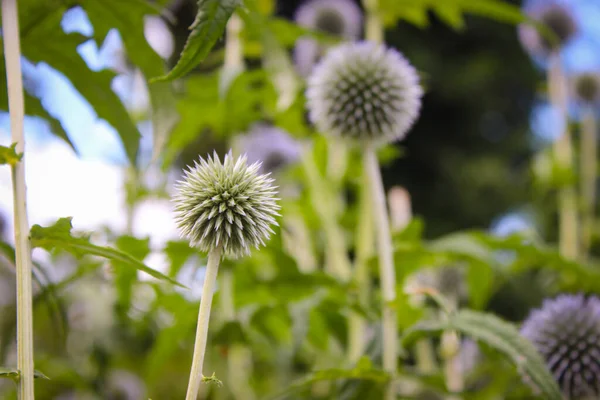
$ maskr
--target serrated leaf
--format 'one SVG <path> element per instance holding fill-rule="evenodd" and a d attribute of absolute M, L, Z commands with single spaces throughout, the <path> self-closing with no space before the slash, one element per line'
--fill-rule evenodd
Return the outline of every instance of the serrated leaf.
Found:
<path fill-rule="evenodd" d="M 198 11 L 195 20 L 190 28 L 192 31 L 188 38 L 178 61 L 174 68 L 166 75 L 152 79 L 151 82 L 173 80 L 182 76 L 189 72 L 201 62 L 208 54 L 216 42 L 222 35 L 230 17 L 241 4 L 241 0 L 198 0 Z"/>
<path fill-rule="evenodd" d="M 18 163 L 22 159 L 23 155 L 22 153 L 16 153 L 16 143 L 12 143 L 10 147 L 0 146 L 0 165 L 14 165 Z"/>
<path fill-rule="evenodd" d="M 135 0 L 85 0 L 80 3 L 85 10 L 94 28 L 94 37 L 99 47 L 112 27 L 119 31 L 127 56 L 140 70 L 146 79 L 164 74 L 166 70 L 165 63 L 149 44 L 144 35 L 144 16 L 158 13 L 157 9 L 145 1 Z M 153 158 L 156 158 L 164 146 L 168 135 L 178 119 L 175 107 L 175 98 L 171 86 L 167 81 L 147 86 L 152 110 L 153 140 Z"/>
<path fill-rule="evenodd" d="M 186 287 L 175 280 L 147 266 L 131 255 L 119 250 L 109 247 L 96 246 L 91 243 L 88 237 L 79 237 L 73 236 L 71 232 L 72 226 L 71 217 L 59 219 L 54 225 L 47 227 L 43 227 L 36 224 L 31 228 L 30 237 L 32 246 L 42 248 L 48 251 L 59 249 L 69 252 L 77 257 L 85 255 L 93 255 L 105 258 L 112 261 L 116 261 L 120 265 L 131 267 L 146 273 L 155 278 L 166 281 L 181 287 Z"/>
<path fill-rule="evenodd" d="M 66 34 L 61 28 L 63 9 L 59 7 L 45 15 L 37 21 L 22 28 L 22 41 L 23 55 L 29 60 L 35 63 L 44 62 L 63 74 L 68 78 L 78 92 L 90 103 L 99 118 L 106 120 L 117 131 L 129 160 L 134 163 L 138 152 L 140 134 L 120 99 L 111 88 L 112 81 L 116 74 L 106 70 L 92 71 L 77 52 L 78 46 L 85 42 L 88 38 L 76 33 Z M 38 10 L 32 8 L 33 12 Z M 22 10 L 21 15 L 25 15 Z"/>
<path fill-rule="evenodd" d="M 129 309 L 133 292 L 133 286 L 137 280 L 137 270 L 130 268 L 121 268 L 126 266 L 122 262 L 114 260 L 112 264 L 116 267 L 115 274 L 115 282 L 117 290 L 119 304 L 121 307 L 120 311 L 125 312 Z M 150 252 L 150 238 L 140 239 L 132 236 L 124 235 L 117 238 L 116 245 L 118 249 L 129 254 L 139 260 L 144 260 Z"/>
<path fill-rule="evenodd" d="M 189 242 L 185 241 L 168 241 L 164 249 L 164 253 L 165 253 L 170 262 L 170 267 L 169 274 L 171 277 L 175 277 L 188 260 L 188 259 L 199 252 L 189 246 Z"/>
<path fill-rule="evenodd" d="M 456 30 L 463 30 L 465 27 L 465 22 L 462 14 L 460 8 L 453 4 L 443 3 L 441 2 L 434 7 L 434 11 L 439 18 L 447 24 Z"/>
<path fill-rule="evenodd" d="M 545 400 L 561 400 L 562 396 L 559 387 L 546 366 L 545 362 L 532 344 L 520 334 L 518 330 L 511 324 L 493 315 L 469 310 L 462 310 L 441 320 L 433 320 L 421 322 L 407 330 L 402 339 L 402 346 L 406 347 L 427 334 L 439 333 L 449 330 L 455 330 L 484 343 L 506 355 L 517 367 L 521 373 L 525 374 L 542 393 Z"/>

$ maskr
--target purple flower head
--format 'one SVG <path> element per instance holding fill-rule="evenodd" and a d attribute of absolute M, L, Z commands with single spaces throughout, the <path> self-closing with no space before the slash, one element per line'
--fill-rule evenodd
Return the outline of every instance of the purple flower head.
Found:
<path fill-rule="evenodd" d="M 578 25 L 575 17 L 567 4 L 559 0 L 548 0 L 543 2 L 531 2 L 524 7 L 524 12 L 534 20 L 543 23 L 556 36 L 557 42 L 552 43 L 539 33 L 535 27 L 529 24 L 523 24 L 518 27 L 519 38 L 523 46 L 529 54 L 535 57 L 545 57 L 555 51 L 559 50 L 569 43 L 578 33 Z"/>
<path fill-rule="evenodd" d="M 594 71 L 590 71 L 586 72 L 583 72 L 576 75 L 571 79 L 571 90 L 575 98 L 579 104 L 587 106 L 598 106 L 600 103 L 600 72 Z"/>
<path fill-rule="evenodd" d="M 420 112 L 423 93 L 416 70 L 401 53 L 385 46 L 366 41 L 341 44 L 330 50 L 314 69 L 307 81 L 308 86 L 306 93 L 309 118 L 321 132 L 344 138 L 363 144 L 381 145 L 403 139 L 414 123 Z"/>
<path fill-rule="evenodd" d="M 554 376 L 566 397 L 572 400 L 579 400 L 600 397 L 600 299 L 596 297 L 585 297 L 581 295 L 561 295 L 553 299 L 545 300 L 541 308 L 532 311 L 523 324 L 521 331 L 522 335 L 531 341 L 546 361 L 548 367 Z"/>
<path fill-rule="evenodd" d="M 261 162 L 260 173 L 275 173 L 285 167 L 298 161 L 301 154 L 301 144 L 284 131 L 278 128 L 259 123 L 252 126 L 248 133 L 237 137 L 235 145 L 239 152 L 245 153 L 249 163 Z"/>
<path fill-rule="evenodd" d="M 351 0 L 309 0 L 302 4 L 297 10 L 294 18 L 296 23 L 304 27 L 340 37 L 343 39 L 352 41 L 360 37 L 362 30 L 362 12 L 355 2 Z M 327 47 L 319 44 L 316 40 L 305 38 L 297 40 L 294 52 L 294 60 L 298 71 L 301 75 L 306 76 L 310 73 L 314 65 L 326 51 Z"/>

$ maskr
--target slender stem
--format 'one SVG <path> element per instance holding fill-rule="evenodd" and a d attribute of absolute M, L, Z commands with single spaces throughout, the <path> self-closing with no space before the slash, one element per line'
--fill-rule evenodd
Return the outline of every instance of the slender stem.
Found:
<path fill-rule="evenodd" d="M 24 156 L 21 161 L 12 166 L 12 175 L 16 261 L 17 309 L 17 348 L 18 356 L 17 360 L 20 377 L 18 384 L 18 399 L 23 400 L 34 400 L 34 363 L 33 340 L 32 293 L 32 271 L 31 250 L 28 237 L 29 233 L 29 226 L 26 203 L 25 158 Z M 16 151 L 24 154 L 25 144 L 23 128 L 24 108 L 23 89 L 17 0 L 2 0 L 2 25 L 5 60 L 7 75 L 7 81 L 12 140 L 16 145 Z"/>
<path fill-rule="evenodd" d="M 371 201 L 369 182 L 369 175 L 367 170 L 363 168 L 362 184 L 360 190 L 360 204 L 359 219 L 356 232 L 357 241 L 356 246 L 356 254 L 354 270 L 354 279 L 356 283 L 359 294 L 359 300 L 362 305 L 366 305 L 371 295 L 371 284 L 368 263 L 369 258 L 373 255 L 375 242 L 374 237 L 373 207 Z M 364 353 L 366 346 L 366 334 L 367 324 L 364 318 L 357 314 L 352 314 L 349 323 L 349 334 L 348 359 L 351 364 L 355 364 Z"/>
<path fill-rule="evenodd" d="M 553 148 L 560 170 L 572 174 L 573 170 L 573 153 L 570 133 L 567 121 L 568 116 L 567 111 L 567 89 L 566 80 L 561 67 L 559 54 L 555 54 L 550 61 L 551 63 L 548 76 L 550 97 L 551 103 L 560 114 L 560 118 L 562 126 L 561 135 L 554 143 Z M 579 245 L 578 240 L 578 224 L 576 191 L 572 182 L 567 182 L 559 189 L 558 198 L 559 228 L 559 249 L 561 254 L 565 257 L 571 259 L 577 258 Z"/>
<path fill-rule="evenodd" d="M 597 128 L 594 111 L 590 106 L 584 112 L 584 117 L 583 117 L 580 155 L 581 165 L 581 178 L 582 214 L 581 225 L 582 256 L 587 257 L 590 249 L 591 245 L 595 215 L 594 210 L 596 199 L 597 173 Z"/>
<path fill-rule="evenodd" d="M 336 214 L 331 205 L 335 203 L 332 194 L 320 175 L 310 151 L 306 151 L 302 157 L 302 162 L 306 175 L 311 186 L 311 197 L 312 203 L 323 225 L 327 247 L 328 257 L 327 255 L 328 263 L 327 268 L 331 274 L 342 281 L 349 281 L 351 274 L 350 263 L 348 259 L 347 250 L 343 233 L 340 228 L 336 220 Z"/>
<path fill-rule="evenodd" d="M 392 380 L 386 391 L 385 399 L 395 399 L 393 380 L 396 374 L 398 349 L 397 314 L 392 304 L 396 299 L 396 276 L 395 272 L 390 228 L 384 189 L 376 153 L 371 146 L 365 150 L 364 158 L 365 168 L 368 171 L 373 202 L 378 248 L 380 282 L 382 294 L 383 324 L 382 330 L 383 336 L 383 369 L 391 375 Z"/>
<path fill-rule="evenodd" d="M 328 139 L 328 151 L 327 176 L 337 185 L 339 185 L 347 169 L 347 158 L 348 154 L 347 145 L 340 139 L 333 137 Z"/>
<path fill-rule="evenodd" d="M 384 41 L 384 32 L 382 23 L 380 18 L 378 0 L 363 0 L 363 5 L 365 9 L 366 13 L 365 26 L 365 35 L 366 39 L 374 42 L 381 43 Z"/>
<path fill-rule="evenodd" d="M 191 371 L 186 398 L 186 400 L 196 400 L 203 377 L 202 371 L 206 347 L 211 307 L 212 303 L 213 295 L 215 289 L 219 265 L 222 252 L 222 248 L 217 248 L 209 252 L 200 305 Z"/>

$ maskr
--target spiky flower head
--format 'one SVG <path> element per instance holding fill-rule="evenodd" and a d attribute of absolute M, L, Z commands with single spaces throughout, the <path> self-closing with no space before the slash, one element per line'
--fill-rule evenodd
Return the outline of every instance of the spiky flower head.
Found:
<path fill-rule="evenodd" d="M 576 34 L 578 30 L 578 26 L 575 18 L 567 5 L 559 0 L 548 0 L 544 2 L 534 2 L 523 11 L 533 19 L 541 23 L 547 27 L 556 37 L 556 42 L 552 43 L 543 36 L 540 33 L 535 27 L 530 24 L 523 24 L 519 26 L 518 31 L 520 40 L 525 49 L 531 54 L 537 56 L 544 56 L 565 46 Z"/>
<path fill-rule="evenodd" d="M 295 12 L 294 19 L 297 24 L 310 29 L 322 32 L 340 37 L 346 40 L 357 40 L 360 36 L 362 32 L 362 12 L 356 3 L 352 0 L 310 0 L 303 3 Z M 299 73 L 303 76 L 308 76 L 315 64 L 322 57 L 328 47 L 319 43 L 315 40 L 310 38 L 301 38 L 296 43 L 294 51 L 294 62 Z"/>
<path fill-rule="evenodd" d="M 375 43 L 363 41 L 338 45 L 329 52 L 314 69 L 308 80 L 308 87 L 306 93 L 310 119 L 320 131 L 338 136 L 358 142 L 379 145 L 389 143 L 403 138 L 419 115 L 423 91 L 419 83 L 419 77 L 414 67 L 397 51 Z"/>
<path fill-rule="evenodd" d="M 248 163 L 261 162 L 261 167 L 259 171 L 262 173 L 275 173 L 289 165 L 298 161 L 301 154 L 301 144 L 293 138 L 286 132 L 276 127 L 260 123 L 253 125 L 247 134 L 237 136 L 235 142 L 235 147 L 239 148 L 241 152 L 246 154 Z"/>
<path fill-rule="evenodd" d="M 596 297 L 586 297 L 582 295 L 561 295 L 553 299 L 545 300 L 541 308 L 533 311 L 528 317 L 522 326 L 521 333 L 532 342 L 543 357 L 566 397 L 571 400 L 596 399 L 600 394 L 600 299 Z"/>
<path fill-rule="evenodd" d="M 575 76 L 572 81 L 572 90 L 575 97 L 579 102 L 585 105 L 596 105 L 600 104 L 600 73 L 596 72 L 584 72 Z"/>
<path fill-rule="evenodd" d="M 260 162 L 248 165 L 245 155 L 235 159 L 230 151 L 225 157 L 222 164 L 216 152 L 206 160 L 202 158 L 186 171 L 183 179 L 177 183 L 173 199 L 175 206 L 175 221 L 182 235 L 190 240 L 190 244 L 204 252 L 208 252 L 221 246 L 224 255 L 233 258 L 248 254 L 251 248 L 257 248 L 267 240 L 273 232 L 271 225 L 276 223 L 275 217 L 279 208 L 276 202 L 276 192 L 269 174 L 259 174 Z"/>

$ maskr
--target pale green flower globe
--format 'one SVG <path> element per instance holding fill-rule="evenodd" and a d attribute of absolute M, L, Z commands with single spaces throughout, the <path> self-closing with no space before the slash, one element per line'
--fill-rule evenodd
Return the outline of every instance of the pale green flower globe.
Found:
<path fill-rule="evenodd" d="M 330 50 L 315 68 L 308 79 L 306 94 L 310 119 L 321 132 L 339 137 L 365 145 L 384 145 L 404 138 L 420 114 L 423 92 L 417 71 L 402 54 L 395 50 L 372 42 L 364 41 L 342 44 Z"/>
<path fill-rule="evenodd" d="M 249 254 L 250 250 L 265 244 L 273 231 L 270 225 L 277 225 L 275 218 L 278 214 L 279 207 L 276 196 L 276 187 L 272 185 L 274 181 L 269 174 L 259 174 L 260 165 L 259 161 L 248 166 L 245 155 L 235 159 L 230 152 L 225 156 L 223 164 L 216 153 L 206 159 L 202 158 L 186 171 L 183 179 L 176 184 L 176 193 L 173 198 L 176 224 L 182 235 L 189 240 L 191 245 L 206 253 L 221 247 L 225 257 L 236 258 Z"/>

